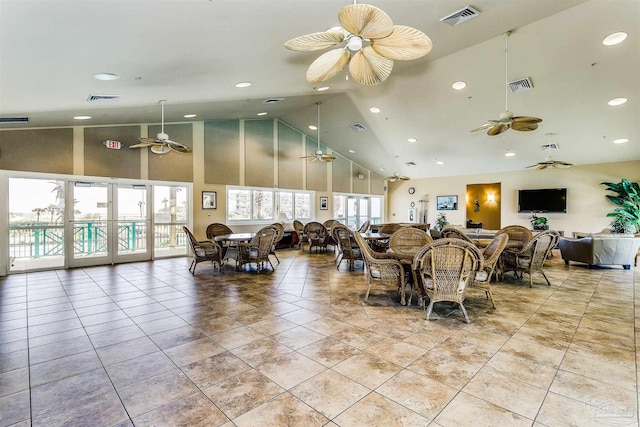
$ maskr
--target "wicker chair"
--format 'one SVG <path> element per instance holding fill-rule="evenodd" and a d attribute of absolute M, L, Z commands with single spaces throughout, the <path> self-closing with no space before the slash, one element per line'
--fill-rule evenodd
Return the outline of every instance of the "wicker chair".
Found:
<path fill-rule="evenodd" d="M 501 257 L 503 274 L 507 272 L 512 271 L 521 278 L 523 272 L 529 275 L 529 284 L 532 288 L 533 280 L 533 273 L 538 272 L 542 274 L 549 286 L 552 286 L 543 270 L 543 265 L 552 249 L 556 246 L 559 239 L 559 233 L 553 230 L 549 230 L 540 233 L 535 236 L 522 248 L 516 252 L 510 251 L 504 251 Z"/>
<path fill-rule="evenodd" d="M 270 260 L 269 256 L 274 244 L 274 240 L 277 233 L 276 228 L 271 225 L 268 226 L 264 227 L 257 232 L 250 242 L 240 242 L 237 246 L 237 260 L 236 269 L 241 269 L 243 265 L 247 264 L 256 263 L 258 272 L 259 272 L 263 269 L 266 262 L 268 262 L 273 271 L 274 267 Z"/>
<path fill-rule="evenodd" d="M 397 287 L 404 286 L 404 270 L 401 263 L 385 254 L 375 252 L 369 246 L 359 233 L 353 233 L 355 239 L 361 251 L 366 267 L 366 273 L 368 286 L 365 298 L 367 300 L 370 292 L 371 286 L 375 284 L 380 285 L 392 285 Z M 400 302 L 404 305 L 405 301 Z"/>
<path fill-rule="evenodd" d="M 397 259 L 406 266 L 412 263 L 414 255 L 421 250 L 422 247 L 433 242 L 433 240 L 428 233 L 420 229 L 412 227 L 402 227 L 393 234 L 389 240 L 389 248 L 395 252 L 395 258 Z M 413 294 L 416 289 L 416 281 L 413 280 L 410 295 L 409 293 L 408 305 L 411 305 L 411 302 Z"/>
<path fill-rule="evenodd" d="M 524 246 L 527 242 L 531 240 L 533 236 L 531 231 L 527 228 L 523 226 L 517 225 L 512 225 L 501 228 L 496 234 L 496 236 L 505 233 L 509 236 L 510 247 L 516 244 L 520 247 Z"/>
<path fill-rule="evenodd" d="M 442 232 L 442 237 L 445 238 L 454 238 L 464 240 L 470 243 L 474 243 L 465 233 L 458 229 L 451 227 L 445 227 Z"/>
<path fill-rule="evenodd" d="M 217 236 L 227 234 L 232 234 L 233 232 L 227 225 L 220 223 L 213 223 L 207 226 L 206 233 L 207 239 L 212 240 Z"/>
<path fill-rule="evenodd" d="M 319 247 L 322 251 L 322 249 L 326 249 L 326 241 L 327 231 L 323 224 L 316 222 L 308 222 L 304 227 L 304 234 L 306 237 L 306 242 L 309 246 L 309 251 L 310 253 L 313 247 Z"/>
<path fill-rule="evenodd" d="M 338 244 L 338 248 L 339 252 L 338 257 L 336 260 L 337 265 L 336 268 L 339 269 L 340 265 L 344 259 L 348 261 L 349 270 L 353 272 L 356 259 L 357 260 L 363 260 L 362 253 L 356 241 L 352 231 L 344 225 L 340 224 L 334 226 L 332 229 L 332 233 Z"/>
<path fill-rule="evenodd" d="M 389 246 L 389 239 L 402 225 L 397 223 L 387 223 L 389 224 L 384 224 L 379 227 L 378 232 L 381 236 L 389 237 L 385 239 L 375 240 L 371 241 L 371 246 L 375 252 L 386 252 Z"/>
<path fill-rule="evenodd" d="M 370 220 L 366 220 L 360 227 L 358 230 L 358 232 L 365 232 L 369 229 L 370 225 Z"/>
<path fill-rule="evenodd" d="M 331 220 L 326 220 L 323 224 L 327 232 L 325 241 L 326 245 L 326 246 L 330 245 L 334 248 L 334 252 L 335 251 L 338 245 L 338 243 L 331 232 L 332 227 L 338 224 L 342 224 L 340 222 L 334 219 L 329 219 Z"/>
<path fill-rule="evenodd" d="M 278 258 L 276 253 L 275 252 L 276 246 L 282 239 L 284 235 L 284 226 L 280 223 L 273 223 L 272 225 L 276 230 L 276 234 L 272 248 L 269 254 L 274 256 L 279 264 L 280 264 L 279 258 Z"/>
<path fill-rule="evenodd" d="M 467 286 L 472 282 L 477 271 L 481 269 L 483 264 L 482 255 L 477 247 L 471 243 L 460 239 L 441 238 L 426 246 L 416 255 L 412 266 L 414 270 L 420 277 L 424 292 L 430 301 L 426 311 L 426 317 L 429 321 L 435 302 L 447 301 L 457 303 L 463 313 L 466 322 L 471 323 L 463 303 Z"/>
<path fill-rule="evenodd" d="M 508 234 L 504 233 L 495 237 L 487 247 L 482 250 L 482 253 L 484 257 L 483 269 L 477 272 L 473 281 L 469 285 L 469 287 L 484 290 L 487 297 L 491 302 L 493 308 L 495 309 L 496 307 L 491 290 L 490 282 L 503 250 L 506 248 L 509 239 Z M 496 270 L 496 275 L 500 275 L 499 274 Z"/>
<path fill-rule="evenodd" d="M 301 221 L 297 220 L 293 220 L 293 227 L 295 232 L 296 232 L 298 240 L 298 248 L 302 249 L 304 244 L 305 242 L 306 244 L 306 237 L 304 234 L 304 225 Z"/>
<path fill-rule="evenodd" d="M 221 246 L 217 243 L 212 241 L 198 241 L 187 227 L 183 226 L 183 230 L 188 238 L 192 253 L 192 262 L 188 270 L 193 274 L 195 274 L 195 270 L 198 263 L 205 261 L 210 261 L 216 265 L 217 263 L 218 271 L 221 271 L 223 251 Z"/>

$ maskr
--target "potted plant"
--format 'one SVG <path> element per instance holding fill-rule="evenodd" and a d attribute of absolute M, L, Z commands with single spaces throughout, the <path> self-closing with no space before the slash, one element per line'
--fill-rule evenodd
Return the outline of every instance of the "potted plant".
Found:
<path fill-rule="evenodd" d="M 532 213 L 530 217 L 530 221 L 533 229 L 536 230 L 547 230 L 549 229 L 549 225 L 547 224 L 548 220 L 546 217 L 538 216 L 534 213 Z"/>
<path fill-rule="evenodd" d="M 449 224 L 445 214 L 444 212 L 440 212 L 437 218 L 435 223 L 435 227 L 437 231 L 441 231 L 443 230 L 445 226 Z"/>
<path fill-rule="evenodd" d="M 606 195 L 607 198 L 617 206 L 613 211 L 606 216 L 614 219 L 611 224 L 612 228 L 620 230 L 640 232 L 640 186 L 636 183 L 631 182 L 627 179 L 623 179 L 618 183 L 604 182 L 600 183 L 607 186 L 607 190 L 618 194 L 616 195 Z"/>

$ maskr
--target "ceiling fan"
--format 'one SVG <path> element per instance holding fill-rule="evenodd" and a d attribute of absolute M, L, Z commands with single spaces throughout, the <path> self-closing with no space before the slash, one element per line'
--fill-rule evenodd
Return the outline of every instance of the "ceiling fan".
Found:
<path fill-rule="evenodd" d="M 322 162 L 330 162 L 336 159 L 336 157 L 332 155 L 328 154 L 324 154 L 320 148 L 320 104 L 318 101 L 317 106 L 317 127 L 316 125 L 317 133 L 317 149 L 314 154 L 301 157 L 307 159 L 308 162 L 313 162 L 319 160 Z"/>
<path fill-rule="evenodd" d="M 401 175 L 397 172 L 396 171 L 393 175 L 389 176 L 386 178 L 389 182 L 393 182 L 405 180 L 410 180 L 410 178 L 406 176 Z"/>
<path fill-rule="evenodd" d="M 348 64 L 351 76 L 361 85 L 373 85 L 381 83 L 387 79 L 393 69 L 393 60 L 410 60 L 419 58 L 427 54 L 432 49 L 432 41 L 422 32 L 409 26 L 394 25 L 390 17 L 379 8 L 365 4 L 357 4 L 354 0 L 354 4 L 345 7 L 337 14 L 341 27 L 330 29 L 324 32 L 318 32 L 297 37 L 286 42 L 284 46 L 290 50 L 301 51 L 313 51 L 328 48 L 346 40 L 346 45 L 323 54 L 312 63 L 307 72 L 306 77 L 309 82 L 315 83 L 325 81 L 336 75 Z"/>
<path fill-rule="evenodd" d="M 471 132 L 486 130 L 488 135 L 492 136 L 500 134 L 510 129 L 518 131 L 531 131 L 538 128 L 538 123 L 542 121 L 540 118 L 528 116 L 514 116 L 512 112 L 508 110 L 508 38 L 511 32 L 505 32 L 503 35 L 505 39 L 505 111 L 500 114 L 500 118 L 497 120 L 491 120 L 476 129 L 471 130 Z"/>
<path fill-rule="evenodd" d="M 548 133 L 547 135 L 549 142 L 546 147 L 548 151 L 548 154 L 545 160 L 529 166 L 526 168 L 536 168 L 536 170 L 542 170 L 548 168 L 557 168 L 561 169 L 573 167 L 573 164 L 566 162 L 552 159 L 551 152 L 552 149 L 556 149 L 552 143 L 551 145 L 551 137 L 554 133 Z"/>
<path fill-rule="evenodd" d="M 182 153 L 191 153 L 192 149 L 186 145 L 170 140 L 168 135 L 164 131 L 164 107 L 167 100 L 160 100 L 161 108 L 161 132 L 157 134 L 155 139 L 151 138 L 139 138 L 139 143 L 134 145 L 129 146 L 129 148 L 143 148 L 150 147 L 150 151 L 155 154 L 165 154 L 174 151 Z"/>

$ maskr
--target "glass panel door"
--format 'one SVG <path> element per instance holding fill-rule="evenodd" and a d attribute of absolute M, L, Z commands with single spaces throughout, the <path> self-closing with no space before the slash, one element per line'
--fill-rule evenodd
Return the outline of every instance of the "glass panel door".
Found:
<path fill-rule="evenodd" d="M 150 259 L 149 242 L 149 224 L 147 187 L 143 185 L 134 185 L 130 186 L 122 185 L 118 185 L 114 187 L 115 196 L 114 205 L 117 213 L 116 218 L 116 235 L 114 239 L 117 242 L 114 262 L 124 262 Z"/>
<path fill-rule="evenodd" d="M 187 200 L 189 192 L 187 187 L 167 186 L 162 186 L 158 185 L 153 188 L 154 255 L 154 258 L 184 255 L 187 255 L 187 243 L 186 236 L 182 228 L 183 225 L 187 225 L 188 213 L 188 205 Z"/>

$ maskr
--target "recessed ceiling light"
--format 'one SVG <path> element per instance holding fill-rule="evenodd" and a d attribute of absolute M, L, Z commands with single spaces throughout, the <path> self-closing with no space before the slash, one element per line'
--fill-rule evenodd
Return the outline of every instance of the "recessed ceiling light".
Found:
<path fill-rule="evenodd" d="M 260 112 L 256 114 L 259 116 L 264 116 L 268 114 L 267 112 Z"/>
<path fill-rule="evenodd" d="M 354 154 L 357 152 L 355 150 L 351 149 L 349 149 L 348 152 L 352 154 Z"/>
<path fill-rule="evenodd" d="M 411 143 L 416 143 L 417 141 L 417 139 L 412 137 L 413 138 L 408 138 L 408 142 Z"/>
<path fill-rule="evenodd" d="M 509 157 L 513 157 L 517 154 L 514 152 L 509 151 L 505 153 L 504 156 Z"/>
<path fill-rule="evenodd" d="M 625 40 L 627 37 L 627 33 L 625 32 L 617 32 L 612 34 L 611 34 L 606 37 L 602 40 L 603 45 L 609 46 L 618 44 Z"/>
<path fill-rule="evenodd" d="M 460 90 L 464 89 L 467 85 L 467 83 L 463 81 L 457 81 L 452 84 L 452 88 L 456 90 Z"/>
<path fill-rule="evenodd" d="M 381 109 L 379 107 L 373 106 L 369 109 L 372 113 L 376 114 L 381 112 Z"/>
<path fill-rule="evenodd" d="M 615 144 L 622 144 L 627 142 L 630 140 L 627 138 L 620 138 L 613 140 L 614 145 Z"/>
<path fill-rule="evenodd" d="M 93 79 L 105 81 L 115 80 L 119 79 L 119 76 L 115 74 L 111 73 L 97 73 L 93 75 Z"/>
<path fill-rule="evenodd" d="M 616 106 L 624 104 L 627 102 L 627 98 L 621 97 L 619 98 L 615 98 L 608 101 L 608 105 L 612 106 Z"/>
<path fill-rule="evenodd" d="M 378 169 L 381 171 L 384 171 L 386 169 L 382 167 Z"/>
<path fill-rule="evenodd" d="M 330 89 L 330 87 L 328 86 L 320 86 L 322 87 L 317 87 L 313 89 L 317 91 L 320 92 L 325 91 Z"/>
<path fill-rule="evenodd" d="M 310 125 L 307 127 L 311 130 L 316 130 L 318 129 L 317 126 L 313 125 Z"/>
<path fill-rule="evenodd" d="M 76 120 L 87 120 L 92 118 L 91 116 L 85 115 L 81 115 L 77 116 L 72 117 Z"/>
<path fill-rule="evenodd" d="M 436 161 L 436 164 L 439 165 L 444 165 L 444 162 L 442 161 Z"/>
<path fill-rule="evenodd" d="M 238 88 L 245 88 L 250 86 L 253 84 L 250 82 L 240 82 L 235 84 L 235 86 Z"/>
<path fill-rule="evenodd" d="M 184 115 L 184 118 L 193 118 L 197 116 L 196 114 L 188 114 Z"/>

